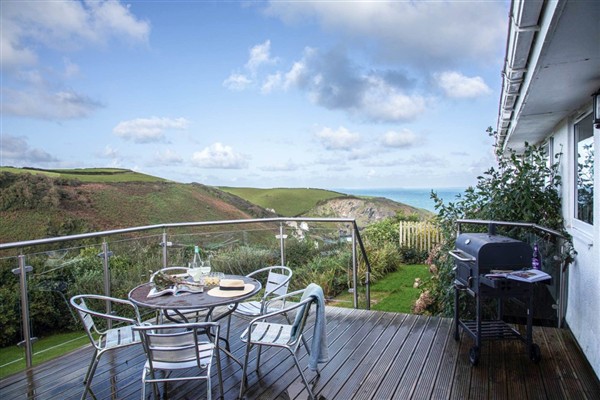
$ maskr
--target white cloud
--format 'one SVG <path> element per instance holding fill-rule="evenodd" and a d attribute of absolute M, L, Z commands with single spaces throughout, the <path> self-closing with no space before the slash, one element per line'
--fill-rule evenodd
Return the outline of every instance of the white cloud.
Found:
<path fill-rule="evenodd" d="M 113 146 L 107 145 L 103 151 L 99 156 L 102 158 L 115 159 L 119 157 L 119 150 L 112 147 Z"/>
<path fill-rule="evenodd" d="M 248 167 L 248 157 L 240 153 L 236 153 L 231 147 L 218 142 L 198 152 L 194 152 L 192 159 L 193 162 L 196 166 L 204 168 L 225 169 L 240 169 Z"/>
<path fill-rule="evenodd" d="M 467 77 L 458 72 L 452 71 L 447 71 L 440 73 L 434 74 L 434 78 L 439 86 L 440 86 L 448 97 L 457 98 L 473 98 L 485 95 L 490 94 L 491 90 L 481 77 L 477 76 L 473 77 Z"/>
<path fill-rule="evenodd" d="M 69 59 L 64 57 L 63 61 L 65 70 L 63 74 L 65 78 L 69 79 L 70 78 L 78 76 L 80 72 L 80 69 L 78 65 L 74 63 Z"/>
<path fill-rule="evenodd" d="M 243 69 L 248 73 L 232 72 L 227 79 L 223 82 L 223 86 L 234 91 L 243 91 L 252 85 L 261 67 L 265 65 L 271 65 L 277 63 L 277 58 L 271 57 L 270 52 L 271 42 L 267 39 L 264 43 L 253 46 L 250 50 L 249 58 Z M 261 92 L 265 93 L 269 93 L 272 89 L 280 84 L 281 78 L 276 75 L 268 75 L 261 87 Z"/>
<path fill-rule="evenodd" d="M 77 50 L 89 45 L 104 45 L 112 39 L 147 43 L 150 31 L 150 23 L 138 19 L 130 12 L 130 8 L 117 1 L 8 1 L 2 3 L 2 12 L 0 16 L 0 23 L 2 27 L 0 61 L 2 65 L 4 81 L 2 91 L 3 101 L 2 112 L 10 115 L 53 120 L 61 120 L 87 117 L 102 105 L 99 102 L 62 84 L 59 79 L 69 79 L 79 74 L 79 67 L 64 57 L 64 72 L 57 73 L 51 65 L 43 65 L 43 73 L 37 70 L 26 71 L 22 68 L 35 66 L 38 62 L 39 54 L 49 49 L 61 52 Z M 50 74 L 57 80 L 50 86 L 44 78 L 43 74 Z"/>
<path fill-rule="evenodd" d="M 240 91 L 244 90 L 252 84 L 252 80 L 245 75 L 237 73 L 233 73 L 223 82 L 223 86 L 231 90 Z"/>
<path fill-rule="evenodd" d="M 261 170 L 270 172 L 293 171 L 297 171 L 301 166 L 290 159 L 288 159 L 288 160 L 284 162 L 276 163 L 260 168 Z"/>
<path fill-rule="evenodd" d="M 394 122 L 412 120 L 426 110 L 426 99 L 419 94 L 407 92 L 414 81 L 399 71 L 382 71 L 370 70 L 364 73 L 359 66 L 355 65 L 341 49 L 322 54 L 315 49 L 306 48 L 301 60 L 295 62 L 286 74 L 282 87 L 286 89 L 293 87 L 306 91 L 313 102 L 329 109 L 341 109 L 362 119 L 378 122 Z"/>
<path fill-rule="evenodd" d="M 15 136 L 8 134 L 2 134 L 0 137 L 0 165 L 26 166 L 27 164 L 44 163 L 50 163 L 59 162 L 56 158 L 44 150 L 36 148 L 31 148 L 25 137 L 19 136 Z"/>
<path fill-rule="evenodd" d="M 143 42 L 147 42 L 150 31 L 150 24 L 146 21 L 139 20 L 132 14 L 129 7 L 117 1 L 37 1 L 33 2 L 12 1 L 3 3 L 1 21 L 3 27 L 1 59 L 3 66 L 10 68 L 25 65 L 31 65 L 37 61 L 37 51 L 39 44 L 51 48 L 65 50 L 73 50 L 90 43 L 103 44 L 114 38 Z"/>
<path fill-rule="evenodd" d="M 149 118 L 140 118 L 121 122 L 113 129 L 113 133 L 126 140 L 130 140 L 136 143 L 147 143 L 164 141 L 165 137 L 165 130 L 173 129 L 182 130 L 186 129 L 189 125 L 189 121 L 184 118 L 167 118 L 151 117 Z"/>
<path fill-rule="evenodd" d="M 293 2 L 270 1 L 265 10 L 268 15 L 274 16 L 292 24 L 312 22 L 309 18 L 314 18 L 325 31 L 332 32 L 345 36 L 346 42 L 358 47 L 374 49 L 380 59 L 395 62 L 399 61 L 416 65 L 453 62 L 466 59 L 472 61 L 480 62 L 498 54 L 498 44 L 504 42 L 506 33 L 506 16 L 508 12 L 508 2 L 492 1 L 467 1 L 427 2 L 397 1 L 353 2 L 351 7 L 344 2 L 319 1 Z"/>
<path fill-rule="evenodd" d="M 62 91 L 52 92 L 45 89 L 44 87 L 36 88 L 32 86 L 28 91 L 7 89 L 1 90 L 4 98 L 0 108 L 3 114 L 52 120 L 73 119 L 87 117 L 94 111 L 102 106 L 100 103 L 84 95 L 71 91 Z"/>
<path fill-rule="evenodd" d="M 268 75 L 263 84 L 261 88 L 261 92 L 264 94 L 267 94 L 280 87 L 281 87 L 283 81 L 283 77 L 281 73 L 277 71 L 277 73 L 269 75 Z"/>
<path fill-rule="evenodd" d="M 426 111 L 426 101 L 423 96 L 416 94 L 407 94 L 385 81 L 382 77 L 372 76 L 367 79 L 368 85 L 363 95 L 361 103 L 359 107 L 355 107 L 355 111 L 371 120 L 383 122 L 406 121 L 411 120 Z"/>
<path fill-rule="evenodd" d="M 256 73 L 257 69 L 263 65 L 276 63 L 278 61 L 276 59 L 271 57 L 270 52 L 271 43 L 269 39 L 263 43 L 253 46 L 250 50 L 250 54 L 249 59 L 245 66 L 250 71 L 253 73 Z"/>
<path fill-rule="evenodd" d="M 335 131 L 330 128 L 325 127 L 320 131 L 316 133 L 316 136 L 327 150 L 352 150 L 360 140 L 360 134 L 351 132 L 344 127 L 340 127 Z"/>
<path fill-rule="evenodd" d="M 156 152 L 156 153 L 151 165 L 161 165 L 165 166 L 182 164 L 184 160 L 180 155 L 170 149 L 165 150 Z"/>
<path fill-rule="evenodd" d="M 389 131 L 384 134 L 380 142 L 386 147 L 401 148 L 406 148 L 414 146 L 415 144 L 419 142 L 419 139 L 415 133 L 407 129 L 404 129 L 399 132 L 393 131 Z"/>

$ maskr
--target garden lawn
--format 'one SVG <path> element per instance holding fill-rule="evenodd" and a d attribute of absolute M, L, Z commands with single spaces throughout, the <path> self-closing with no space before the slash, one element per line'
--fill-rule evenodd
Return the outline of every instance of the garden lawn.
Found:
<path fill-rule="evenodd" d="M 32 361 L 35 366 L 41 363 L 57 357 L 68 352 L 86 345 L 91 345 L 88 338 L 83 332 L 72 332 L 70 333 L 58 334 L 43 338 L 33 344 L 33 349 L 34 353 Z M 0 348 L 0 380 L 15 373 L 24 370 L 26 365 L 24 349 L 15 345 L 4 348 Z"/>
<path fill-rule="evenodd" d="M 420 289 L 413 287 L 416 278 L 420 278 L 422 283 L 426 281 L 430 276 L 428 265 L 416 264 L 418 265 L 402 265 L 398 271 L 389 274 L 377 282 L 371 285 L 371 309 L 374 310 L 407 313 L 411 313 L 415 302 L 418 298 L 420 294 Z M 344 293 L 334 299 L 328 305 L 346 307 L 353 307 L 352 297 L 352 293 Z"/>

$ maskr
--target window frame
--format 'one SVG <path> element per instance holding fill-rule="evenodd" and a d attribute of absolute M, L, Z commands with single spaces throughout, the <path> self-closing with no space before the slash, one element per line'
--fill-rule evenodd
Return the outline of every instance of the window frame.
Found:
<path fill-rule="evenodd" d="M 578 203 L 579 197 L 578 193 L 579 185 L 579 173 L 578 169 L 579 157 L 579 135 L 578 124 L 582 123 L 586 118 L 590 118 L 591 124 L 591 136 L 593 147 L 595 147 L 595 140 L 592 110 L 588 110 L 572 122 L 573 139 L 573 158 L 572 162 L 573 174 L 573 183 L 571 193 L 573 201 L 572 206 L 570 211 L 573 229 L 574 228 L 586 234 L 591 235 L 593 231 L 594 224 L 598 222 L 593 220 L 593 208 L 592 209 L 592 223 L 587 222 L 579 217 L 579 210 Z M 595 202 L 596 190 L 593 195 L 592 206 L 593 207 Z"/>

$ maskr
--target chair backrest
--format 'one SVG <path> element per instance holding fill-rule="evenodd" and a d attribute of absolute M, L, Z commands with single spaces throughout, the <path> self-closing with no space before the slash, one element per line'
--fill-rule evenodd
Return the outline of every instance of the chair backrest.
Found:
<path fill-rule="evenodd" d="M 167 369 L 177 369 L 176 364 L 188 364 L 194 361 L 198 367 L 203 368 L 210 363 L 214 348 L 219 344 L 200 340 L 199 335 L 210 333 L 209 337 L 218 337 L 219 333 L 219 327 L 218 323 L 210 322 L 193 323 L 160 325 L 145 325 L 134 327 L 134 330 L 139 332 L 147 355 L 150 368 Z M 165 364 L 171 364 L 170 368 Z"/>
<path fill-rule="evenodd" d="M 112 323 L 131 325 L 137 324 L 141 320 L 138 309 L 134 304 L 127 300 L 109 297 L 100 295 L 85 294 L 73 296 L 70 300 L 71 305 L 75 308 L 82 322 L 86 332 L 90 340 L 95 347 L 100 347 L 98 341 L 94 338 L 94 334 L 105 334 Z M 117 314 L 112 308 L 116 306 L 122 306 L 127 308 L 135 315 L 135 319 Z M 122 338 L 118 337 L 113 338 L 112 336 L 105 339 L 104 347 L 111 347 L 119 344 Z M 100 326 L 96 325 L 102 320 L 106 321 L 106 326 Z M 99 304 L 104 304 L 105 310 L 100 310 Z M 91 304 L 98 305 L 98 307 L 90 307 Z M 133 342 L 136 338 L 131 338 Z"/>
<path fill-rule="evenodd" d="M 269 272 L 268 273 L 264 287 L 265 288 L 263 298 L 264 299 L 271 297 L 281 296 L 287 293 L 290 281 L 293 273 L 289 267 L 281 266 L 270 266 L 254 271 L 246 276 L 251 277 Z"/>
<path fill-rule="evenodd" d="M 97 331 L 94 319 L 85 301 L 85 297 L 77 296 L 71 299 L 71 304 L 75 307 L 78 314 L 81 320 L 85 330 L 88 336 L 93 343 L 94 340 L 91 332 Z"/>
<path fill-rule="evenodd" d="M 283 267 L 274 267 L 268 274 L 265 291 L 271 295 L 275 296 L 279 296 L 283 295 L 287 293 L 292 274 L 291 268 Z"/>

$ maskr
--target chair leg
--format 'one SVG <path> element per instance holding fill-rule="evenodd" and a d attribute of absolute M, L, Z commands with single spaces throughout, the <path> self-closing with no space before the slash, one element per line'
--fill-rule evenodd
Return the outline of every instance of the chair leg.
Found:
<path fill-rule="evenodd" d="M 309 383 L 306 377 L 303 372 L 298 360 L 294 353 L 292 351 L 292 356 L 297 367 L 299 371 L 304 384 L 309 394 L 309 398 L 312 400 L 315 400 L 315 397 L 310 387 L 309 388 Z"/>
<path fill-rule="evenodd" d="M 217 369 L 217 373 L 219 380 L 219 382 L 220 398 L 224 398 L 223 382 L 222 377 L 222 373 L 220 356 L 220 352 L 218 346 L 216 348 L 216 355 Z"/>
<path fill-rule="evenodd" d="M 227 332 L 226 336 L 227 344 L 229 343 L 230 334 L 231 318 L 231 314 L 228 315 L 227 326 Z"/>
<path fill-rule="evenodd" d="M 258 345 L 257 354 L 256 365 L 256 369 L 258 372 L 259 368 L 261 355 L 262 350 L 262 346 L 260 345 Z"/>
<path fill-rule="evenodd" d="M 85 400 L 87 393 L 91 391 L 91 384 L 96 369 L 99 363 L 100 358 L 103 353 L 96 350 L 93 358 L 88 369 L 88 371 L 84 380 L 85 386 L 84 390 L 81 397 L 81 400 Z"/>
<path fill-rule="evenodd" d="M 85 376 L 83 382 L 86 385 L 90 377 L 90 371 L 92 370 L 94 363 L 95 363 L 98 356 L 98 351 L 97 349 L 95 350 L 89 365 Z"/>
<path fill-rule="evenodd" d="M 239 399 L 242 399 L 245 390 L 245 386 L 247 383 L 247 370 L 249 354 L 251 349 L 252 344 L 248 341 L 247 343 L 245 356 L 244 358 L 244 362 L 242 370 L 242 375 L 241 379 L 240 388 Z"/>
<path fill-rule="evenodd" d="M 210 375 L 210 369 L 208 369 L 207 372 L 207 377 L 206 381 L 207 385 L 207 400 L 212 400 L 212 389 Z"/>

